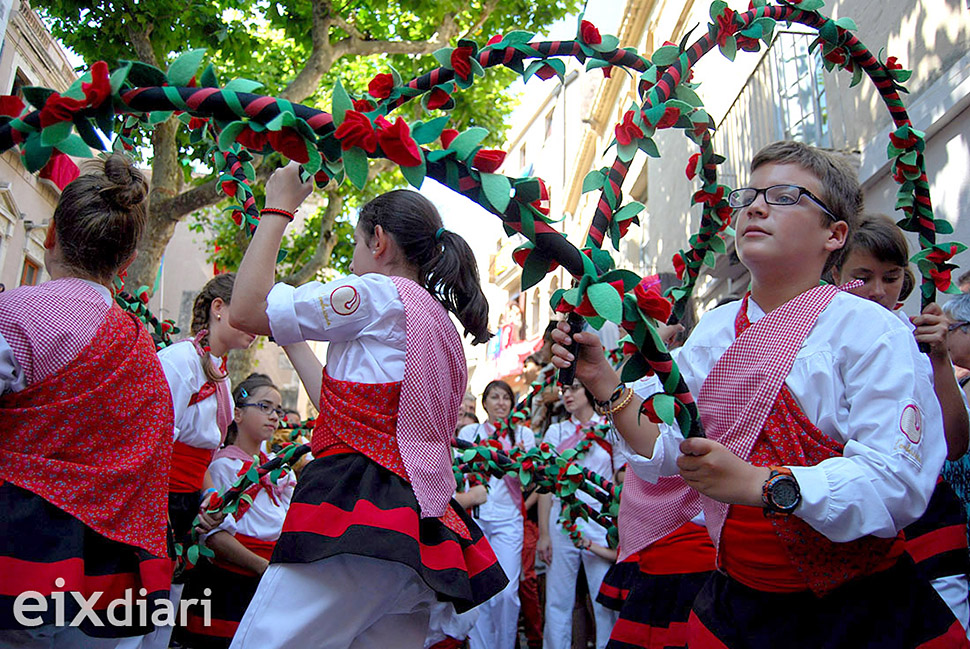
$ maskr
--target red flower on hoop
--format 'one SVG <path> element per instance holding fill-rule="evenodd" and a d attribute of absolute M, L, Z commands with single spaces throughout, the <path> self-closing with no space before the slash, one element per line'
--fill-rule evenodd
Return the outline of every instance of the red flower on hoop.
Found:
<path fill-rule="evenodd" d="M 630 144 L 633 140 L 642 138 L 644 135 L 642 129 L 633 122 L 634 113 L 631 109 L 624 114 L 622 123 L 615 126 L 615 136 L 618 143 L 625 146 Z"/>
<path fill-rule="evenodd" d="M 494 45 L 499 43 L 503 40 L 503 36 L 499 34 L 494 35 L 487 41 L 486 46 Z"/>
<path fill-rule="evenodd" d="M 892 70 L 897 70 L 902 69 L 902 65 L 898 63 L 898 59 L 894 56 L 889 56 L 886 61 L 886 68 Z"/>
<path fill-rule="evenodd" d="M 590 21 L 582 20 L 580 27 L 580 34 L 583 41 L 584 42 L 589 45 L 597 45 L 602 43 L 602 38 L 598 29 Z"/>
<path fill-rule="evenodd" d="M 61 96 L 57 91 L 49 96 L 39 114 L 41 129 L 54 124 L 72 120 L 74 114 L 90 107 L 98 107 L 111 95 L 111 88 L 107 64 L 103 61 L 98 61 L 91 68 L 92 82 L 81 83 L 85 99 L 75 99 Z"/>
<path fill-rule="evenodd" d="M 0 95 L 0 115 L 4 116 L 17 117 L 21 114 L 25 106 L 24 102 L 17 95 Z"/>
<path fill-rule="evenodd" d="M 375 152 L 377 145 L 377 136 L 374 127 L 369 118 L 356 111 L 347 111 L 342 124 L 336 130 L 334 135 L 341 143 L 341 148 L 345 151 L 358 146 L 369 153 Z"/>
<path fill-rule="evenodd" d="M 208 122 L 208 118 L 191 117 L 188 126 L 190 130 L 195 130 L 204 127 Z"/>
<path fill-rule="evenodd" d="M 702 203 L 710 207 L 716 207 L 724 197 L 725 189 L 723 185 L 718 185 L 716 190 L 712 193 L 702 189 L 696 192 L 693 197 L 693 203 Z"/>
<path fill-rule="evenodd" d="M 430 93 L 427 104 L 428 108 L 432 110 L 437 109 L 447 104 L 451 99 L 451 95 L 447 92 L 440 88 L 436 87 Z"/>
<path fill-rule="evenodd" d="M 693 180 L 696 176 L 698 172 L 701 154 L 700 153 L 696 153 L 690 156 L 686 169 L 686 175 L 689 180 Z"/>
<path fill-rule="evenodd" d="M 444 148 L 448 148 L 453 140 L 459 135 L 458 131 L 454 129 L 444 129 L 440 135 L 440 139 Z"/>
<path fill-rule="evenodd" d="M 354 110 L 360 112 L 368 112 L 373 110 L 377 107 L 372 101 L 365 99 L 356 99 L 352 101 Z"/>
<path fill-rule="evenodd" d="M 657 129 L 669 128 L 675 125 L 680 116 L 680 111 L 675 107 L 667 107 L 665 110 L 663 115 L 656 125 Z"/>
<path fill-rule="evenodd" d="M 263 131 L 258 132 L 248 127 L 242 130 L 236 138 L 237 142 L 250 149 L 257 151 L 263 151 L 268 143 L 267 133 Z"/>
<path fill-rule="evenodd" d="M 399 165 L 405 167 L 419 166 L 424 160 L 417 144 L 411 136 L 409 127 L 405 120 L 399 116 L 393 124 L 380 115 L 377 119 L 378 128 L 377 135 L 378 143 L 387 158 Z"/>
<path fill-rule="evenodd" d="M 958 246 L 955 244 L 950 244 L 950 248 L 948 252 L 935 248 L 925 256 L 925 259 L 935 264 L 943 264 L 957 254 L 958 250 Z"/>
<path fill-rule="evenodd" d="M 908 149 L 912 147 L 917 143 L 918 139 L 916 135 L 911 130 L 906 138 L 902 138 L 891 132 L 889 136 L 894 147 L 898 149 Z"/>
<path fill-rule="evenodd" d="M 557 75 L 556 71 L 551 65 L 545 64 L 534 74 L 538 77 L 543 80 L 547 80 Z"/>
<path fill-rule="evenodd" d="M 454 49 L 451 54 L 450 61 L 452 67 L 457 77 L 462 80 L 467 80 L 471 74 L 471 69 L 470 58 L 473 53 L 473 49 L 469 46 L 462 46 Z"/>
<path fill-rule="evenodd" d="M 382 100 L 388 98 L 394 87 L 394 82 L 393 75 L 389 73 L 382 73 L 377 75 L 368 83 L 368 91 L 370 95 L 377 99 Z"/>
<path fill-rule="evenodd" d="M 674 255 L 672 260 L 675 272 L 678 279 L 683 280 L 685 269 L 686 271 L 686 264 L 682 254 L 679 252 Z"/>
<path fill-rule="evenodd" d="M 493 173 L 500 168 L 506 157 L 506 152 L 500 150 L 486 149 L 480 149 L 474 156 L 472 166 L 482 172 L 489 173 Z"/>
<path fill-rule="evenodd" d="M 612 71 L 613 67 L 614 66 L 611 65 L 601 68 L 602 73 L 605 79 L 606 78 L 611 78 L 612 76 Z"/>
<path fill-rule="evenodd" d="M 277 131 L 269 131 L 267 134 L 268 140 L 274 151 L 281 153 L 288 158 L 302 164 L 309 162 L 308 145 L 305 139 L 296 130 L 289 127 L 285 127 Z"/>
<path fill-rule="evenodd" d="M 652 280 L 652 278 L 644 278 L 634 289 L 634 293 L 639 308 L 643 314 L 661 323 L 666 323 L 670 316 L 672 309 L 672 304 L 665 298 L 661 294 L 657 287 L 656 283 L 648 280 Z"/>
<path fill-rule="evenodd" d="M 952 281 L 951 278 L 951 269 L 945 269 L 941 272 L 935 268 L 929 268 L 929 274 L 933 281 L 938 291 L 945 291 L 950 287 Z"/>
<path fill-rule="evenodd" d="M 727 38 L 733 35 L 738 31 L 739 27 L 735 20 L 737 14 L 733 9 L 725 8 L 723 12 L 717 17 L 717 28 L 718 30 L 716 38 L 717 44 L 722 47 L 726 44 Z"/>
<path fill-rule="evenodd" d="M 543 215 L 548 216 L 550 212 L 550 207 L 549 200 L 550 196 L 548 188 L 545 183 L 541 178 L 537 178 L 540 186 L 540 197 L 529 204 L 530 206 Z"/>
<path fill-rule="evenodd" d="M 758 39 L 745 36 L 738 34 L 736 38 L 738 48 L 747 52 L 757 52 L 760 48 L 760 43 Z"/>

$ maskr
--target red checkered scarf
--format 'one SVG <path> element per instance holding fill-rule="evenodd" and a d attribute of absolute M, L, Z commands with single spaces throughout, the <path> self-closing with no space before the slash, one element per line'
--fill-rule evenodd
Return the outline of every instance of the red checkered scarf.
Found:
<path fill-rule="evenodd" d="M 768 416 L 799 349 L 821 313 L 839 291 L 853 287 L 854 283 L 839 288 L 829 285 L 813 288 L 767 314 L 743 332 L 714 365 L 700 390 L 697 400 L 706 436 L 725 445 L 742 458 L 747 458 Z M 667 536 L 700 513 L 703 507 L 708 527 L 716 546 L 729 506 L 700 495 L 688 487 L 680 476 L 663 477 L 655 484 L 642 480 L 633 472 L 628 472 L 619 509 L 620 560 Z M 749 296 L 745 296 L 737 317 L 746 321 Z"/>
<path fill-rule="evenodd" d="M 460 337 L 446 310 L 429 292 L 410 279 L 391 276 L 405 308 L 406 332 L 405 372 L 401 388 L 396 434 L 399 452 L 423 517 L 442 517 L 456 488 L 450 447 L 458 420 L 458 414 L 467 383 L 467 368 Z"/>

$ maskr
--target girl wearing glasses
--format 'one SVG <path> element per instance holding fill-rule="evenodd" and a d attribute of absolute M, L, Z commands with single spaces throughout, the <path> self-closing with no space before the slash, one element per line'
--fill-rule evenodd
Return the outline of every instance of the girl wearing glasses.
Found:
<path fill-rule="evenodd" d="M 286 471 L 275 484 L 267 476 L 246 490 L 252 501 L 251 507 L 241 502 L 236 514 L 228 514 L 217 529 L 207 535 L 205 542 L 215 553 L 213 561 L 203 560 L 189 573 L 185 593 L 185 599 L 210 599 L 212 622 L 207 625 L 199 606 L 190 608 L 187 629 L 178 633 L 180 643 L 194 649 L 227 648 L 268 564 L 275 544 L 280 535 L 296 482 L 292 473 Z M 233 390 L 234 411 L 227 438 L 230 444 L 216 452 L 208 470 L 215 487 L 223 494 L 256 460 L 256 467 L 275 457 L 266 446 L 276 430 L 282 415 L 280 393 L 269 377 L 254 372 Z"/>
<path fill-rule="evenodd" d="M 63 595 L 68 590 L 90 599 L 97 592 L 129 592 L 135 605 L 153 611 L 152 603 L 166 598 L 171 574 L 165 530 L 166 469 L 171 448 L 172 410 L 165 381 L 150 335 L 141 323 L 116 305 L 111 293 L 112 279 L 133 261 L 146 216 L 147 181 L 124 155 L 114 154 L 101 161 L 92 161 L 63 191 L 45 236 L 45 267 L 51 279 L 37 286 L 23 286 L 0 294 L 0 417 L 5 431 L 0 437 L 0 570 L 0 646 L 113 647 L 119 636 L 145 633 L 149 629 L 119 624 L 105 610 L 111 598 L 92 599 L 98 625 L 85 615 L 79 629 L 68 624 L 80 610 L 74 597 Z M 45 612 L 29 616 L 30 627 L 15 617 L 15 595 L 32 590 L 47 598 Z M 55 591 L 61 591 L 64 622 L 55 615 Z"/>
<path fill-rule="evenodd" d="M 487 340 L 487 308 L 472 252 L 461 236 L 445 230 L 435 207 L 418 192 L 399 190 L 377 197 L 359 210 L 351 275 L 327 283 L 311 282 L 298 287 L 273 283 L 277 255 L 286 226 L 312 187 L 301 181 L 297 164 L 276 170 L 266 185 L 266 209 L 240 266 L 231 311 L 233 323 L 250 331 L 272 335 L 286 349 L 320 414 L 311 440 L 314 459 L 303 470 L 281 535 L 268 568 L 234 638 L 232 647 L 394 647 L 423 648 L 434 601 L 451 601 L 460 613 L 495 595 L 507 583 L 485 538 L 470 517 L 451 497 L 456 489 L 450 447 L 467 381 L 467 368 L 458 332 L 447 312 L 451 311 L 477 344 Z M 307 340 L 329 340 L 326 368 L 310 351 Z"/>
<path fill-rule="evenodd" d="M 952 462 L 960 459 L 967 451 L 969 430 L 966 400 L 956 380 L 947 345 L 949 322 L 939 305 L 929 304 L 920 316 L 907 318 L 900 307 L 915 286 L 915 279 L 908 265 L 909 254 L 906 240 L 900 228 L 886 215 L 865 215 L 856 231 L 851 234 L 846 253 L 836 264 L 832 275 L 838 284 L 861 279 L 864 285 L 849 291 L 897 313 L 914 334 L 916 340 L 929 346 L 925 370 L 932 377 L 935 393 L 942 409 L 948 461 Z M 913 558 L 921 575 L 929 581 L 952 610 L 965 629 L 970 629 L 970 605 L 968 601 L 968 575 L 970 568 L 966 530 L 967 513 L 965 506 L 948 482 L 941 478 L 922 517 L 906 528 L 907 550 Z"/>
<path fill-rule="evenodd" d="M 194 337 L 166 347 L 158 353 L 169 387 L 175 415 L 174 440 L 169 477 L 168 516 L 175 542 L 182 543 L 202 505 L 216 491 L 207 470 L 215 451 L 222 445 L 233 416 L 225 357 L 231 349 L 245 349 L 253 343 L 256 337 L 229 325 L 228 311 L 235 275 L 228 273 L 218 275 L 207 282 L 193 302 L 191 330 Z M 139 642 L 127 641 L 121 649 L 166 649 L 174 627 L 164 626 L 141 638 Z M 177 574 L 169 595 L 176 609 L 184 586 L 183 577 Z"/>

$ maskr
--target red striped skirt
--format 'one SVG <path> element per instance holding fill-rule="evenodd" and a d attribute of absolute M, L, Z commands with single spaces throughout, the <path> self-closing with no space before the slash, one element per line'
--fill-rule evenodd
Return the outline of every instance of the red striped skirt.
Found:
<path fill-rule="evenodd" d="M 173 566 L 172 558 L 154 556 L 142 549 L 108 539 L 39 496 L 10 483 L 0 483 L 0 625 L 0 629 L 25 629 L 14 615 L 14 605 L 18 595 L 32 590 L 47 600 L 46 612 L 30 613 L 31 620 L 40 619 L 43 624 L 55 624 L 59 607 L 66 625 L 82 610 L 74 593 L 89 603 L 96 596 L 92 611 L 102 626 L 95 625 L 87 614 L 81 617 L 80 629 L 91 637 L 123 637 L 139 635 L 152 631 L 151 616 L 160 602 L 167 604 Z M 131 601 L 131 606 L 117 606 L 108 617 L 108 605 L 115 600 Z M 130 610 L 130 620 L 124 617 Z"/>
<path fill-rule="evenodd" d="M 452 602 L 459 613 L 487 600 L 502 590 L 508 581 L 483 533 L 456 501 L 451 500 L 449 517 L 455 522 L 446 526 L 441 518 L 421 518 L 420 509 L 410 485 L 395 474 L 355 451 L 315 458 L 302 472 L 272 558 L 272 563 L 307 563 L 342 554 L 350 554 L 400 562 L 414 569 L 441 600 Z"/>

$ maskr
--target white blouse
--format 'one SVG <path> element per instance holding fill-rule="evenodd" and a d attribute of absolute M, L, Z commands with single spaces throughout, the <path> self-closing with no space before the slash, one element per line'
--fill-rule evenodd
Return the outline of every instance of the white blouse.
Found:
<path fill-rule="evenodd" d="M 217 421 L 217 407 L 219 395 L 214 394 L 190 406 L 191 397 L 200 390 L 207 380 L 202 367 L 201 360 L 191 340 L 184 340 L 158 351 L 158 355 L 172 395 L 175 418 L 174 440 L 196 448 L 207 449 L 216 449 L 221 445 L 222 434 Z M 209 355 L 214 367 L 219 366 L 217 357 Z"/>

